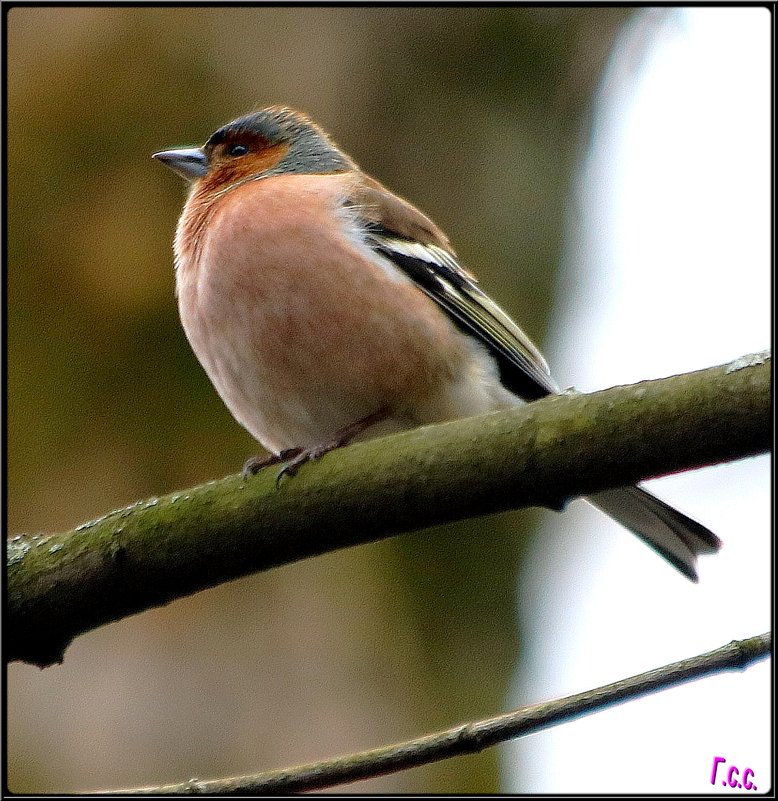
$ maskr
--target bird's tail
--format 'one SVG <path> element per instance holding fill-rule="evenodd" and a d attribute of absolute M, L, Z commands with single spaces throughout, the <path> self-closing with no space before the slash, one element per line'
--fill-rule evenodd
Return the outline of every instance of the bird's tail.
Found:
<path fill-rule="evenodd" d="M 603 491 L 589 496 L 587 500 L 638 536 L 692 581 L 697 582 L 696 559 L 698 555 L 714 553 L 721 547 L 721 541 L 713 532 L 675 509 L 640 487 L 634 486 Z"/>

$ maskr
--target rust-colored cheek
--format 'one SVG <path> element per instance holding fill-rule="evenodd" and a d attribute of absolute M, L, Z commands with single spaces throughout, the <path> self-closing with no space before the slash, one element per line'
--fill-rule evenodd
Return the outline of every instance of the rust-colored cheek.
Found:
<path fill-rule="evenodd" d="M 216 165 L 201 181 L 198 191 L 206 195 L 222 190 L 234 183 L 251 176 L 260 174 L 273 167 L 285 156 L 289 149 L 289 145 L 285 143 L 279 143 L 239 158 L 230 159 Z"/>

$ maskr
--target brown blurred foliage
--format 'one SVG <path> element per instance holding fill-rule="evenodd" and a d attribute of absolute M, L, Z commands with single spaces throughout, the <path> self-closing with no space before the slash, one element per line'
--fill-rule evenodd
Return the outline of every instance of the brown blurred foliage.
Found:
<path fill-rule="evenodd" d="M 309 112 L 367 170 L 423 209 L 447 231 L 464 262 L 537 341 L 542 341 L 562 238 L 567 185 L 586 124 L 590 97 L 624 9 L 497 8 L 111 8 L 17 7 L 7 11 L 7 198 L 8 533 L 61 530 L 128 502 L 237 471 L 256 446 L 222 406 L 190 351 L 176 317 L 170 244 L 185 185 L 148 157 L 163 147 L 200 143 L 215 127 L 254 107 L 280 102 Z M 531 516 L 518 514 L 467 522 L 329 556 L 223 586 L 81 637 L 68 651 L 63 665 L 42 671 L 16 664 L 8 670 L 8 787 L 17 792 L 67 792 L 251 772 L 359 750 L 499 711 L 519 645 L 513 587 Z M 497 791 L 497 756 L 492 751 L 356 786 L 363 791 Z"/>

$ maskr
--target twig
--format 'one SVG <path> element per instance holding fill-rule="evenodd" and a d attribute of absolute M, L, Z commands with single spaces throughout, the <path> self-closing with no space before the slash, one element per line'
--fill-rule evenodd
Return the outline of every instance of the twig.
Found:
<path fill-rule="evenodd" d="M 529 734 L 595 711 L 727 669 L 743 669 L 769 655 L 772 647 L 771 632 L 744 640 L 736 641 L 712 651 L 661 667 L 636 676 L 568 697 L 527 707 L 495 717 L 462 725 L 405 742 L 307 765 L 245 776 L 205 781 L 194 779 L 179 784 L 101 792 L 108 795 L 190 794 L 247 795 L 293 793 L 320 789 L 386 774 L 460 755 L 474 753 L 506 740 Z"/>
<path fill-rule="evenodd" d="M 110 622 L 237 577 L 330 551 L 453 520 L 532 505 L 561 509 L 570 498 L 668 473 L 766 452 L 771 444 L 771 360 L 762 355 L 725 366 L 586 395 L 553 397 L 504 412 L 424 428 L 334 451 L 276 487 L 276 469 L 268 469 L 245 482 L 238 475 L 118 510 L 61 535 L 16 535 L 7 545 L 6 658 L 44 666 L 58 662 L 73 637 Z"/>

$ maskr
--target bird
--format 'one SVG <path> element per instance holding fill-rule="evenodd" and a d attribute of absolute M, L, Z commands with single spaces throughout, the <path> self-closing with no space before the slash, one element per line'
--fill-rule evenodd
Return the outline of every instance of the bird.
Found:
<path fill-rule="evenodd" d="M 191 187 L 176 229 L 173 248 L 177 302 L 183 329 L 197 358 L 233 417 L 269 452 L 244 463 L 244 479 L 272 464 L 284 464 L 278 477 L 293 476 L 302 465 L 348 443 L 420 426 L 510 408 L 560 392 L 540 351 L 512 319 L 480 287 L 474 275 L 461 264 L 448 238 L 428 216 L 367 174 L 308 115 L 284 106 L 272 106 L 243 115 L 216 129 L 202 146 L 170 149 L 152 155 L 188 181 Z M 693 582 L 697 582 L 696 556 L 717 552 L 722 543 L 714 533 L 638 485 L 599 491 L 586 499 L 635 534 Z"/>

